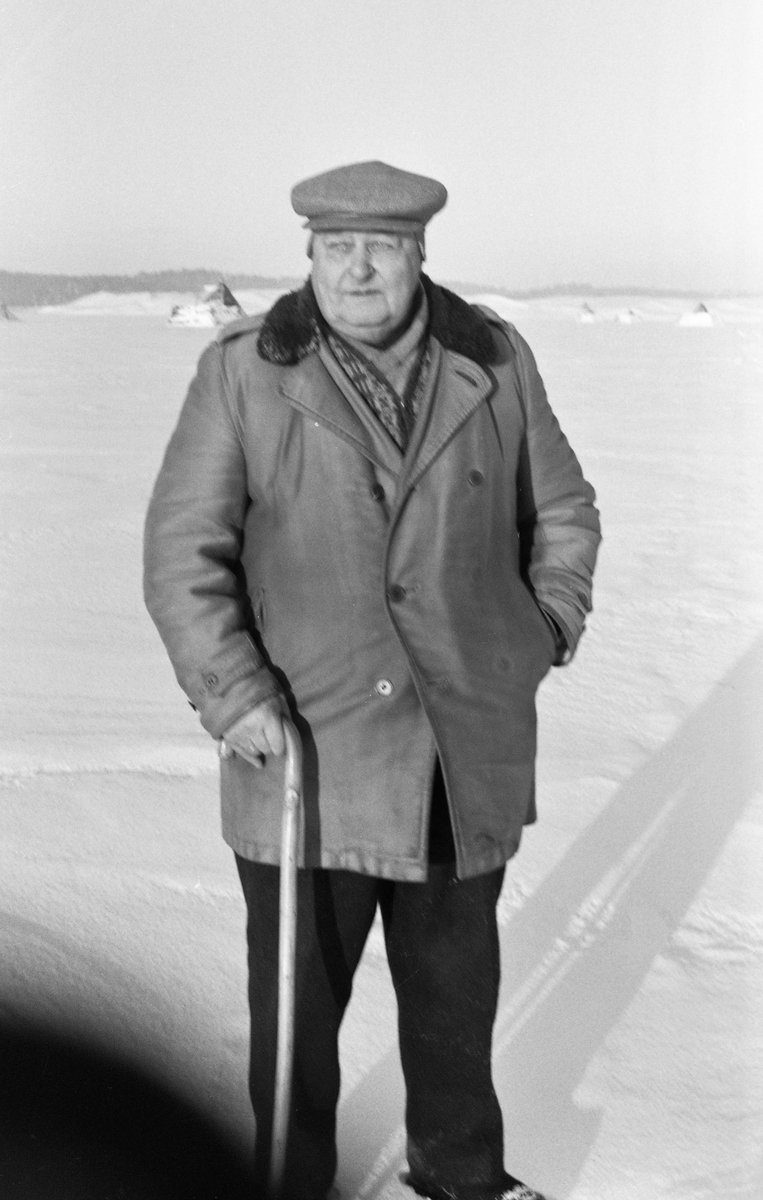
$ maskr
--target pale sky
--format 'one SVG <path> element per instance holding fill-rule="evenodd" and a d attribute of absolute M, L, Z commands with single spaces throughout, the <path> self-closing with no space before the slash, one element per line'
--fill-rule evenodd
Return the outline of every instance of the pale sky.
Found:
<path fill-rule="evenodd" d="M 346 162 L 376 158 L 442 180 L 450 192 L 448 206 L 428 227 L 428 269 L 435 278 L 520 289 L 563 282 L 763 292 L 763 0 L 130 0 L 0 0 L 0 269 L 84 274 L 194 267 L 298 276 L 306 273 L 305 236 L 288 198 L 295 181 Z"/>

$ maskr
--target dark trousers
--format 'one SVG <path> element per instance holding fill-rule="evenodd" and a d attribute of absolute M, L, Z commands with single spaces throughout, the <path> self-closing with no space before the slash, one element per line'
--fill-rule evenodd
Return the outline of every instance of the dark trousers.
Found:
<path fill-rule="evenodd" d="M 287 1200 L 318 1200 L 326 1195 L 336 1171 L 336 1113 L 340 1084 L 337 1037 L 357 966 L 378 905 L 382 915 L 388 961 L 397 999 L 400 1052 L 407 1093 L 406 1120 L 411 1184 L 425 1194 L 482 1200 L 498 1195 L 504 1186 L 502 1117 L 491 1079 L 491 1044 L 499 984 L 499 950 L 495 910 L 505 870 L 462 881 L 455 877 L 453 862 L 434 861 L 425 884 L 388 881 L 347 871 L 299 870 L 293 1094 L 285 1182 Z M 270 1149 L 276 1048 L 279 868 L 236 858 L 248 911 L 249 995 L 251 1018 L 250 1092 L 257 1124 L 255 1176 L 264 1189 Z M 429 857 L 448 857 L 449 829 L 443 830 L 440 811 Z"/>

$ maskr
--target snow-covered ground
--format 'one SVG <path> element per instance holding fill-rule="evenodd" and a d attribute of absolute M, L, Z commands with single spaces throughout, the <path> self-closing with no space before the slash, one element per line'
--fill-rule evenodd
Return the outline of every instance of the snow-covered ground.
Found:
<path fill-rule="evenodd" d="M 598 493 L 605 529 L 592 619 L 576 660 L 542 686 L 538 821 L 509 868 L 501 908 L 504 979 L 494 1052 L 511 1171 L 562 1200 L 756 1200 L 763 1194 L 763 795 L 763 302 L 707 301 L 723 319 L 710 330 L 676 327 L 687 301 L 661 302 L 642 321 L 577 323 L 579 303 L 510 303 L 509 314 L 534 347 L 556 411 Z M 139 593 L 141 525 L 148 495 L 190 374 L 210 331 L 167 328 L 165 312 L 102 315 L 76 321 L 52 311 L 0 326 L 0 585 L 2 846 L 0 865 L 0 1050 L 20 1029 L 69 1035 L 130 1065 L 189 1100 L 240 1147 L 253 1136 L 246 1095 L 247 1025 L 242 903 L 231 855 L 219 837 L 214 748 L 180 693 Z M 379 931 L 373 930 L 344 1027 L 339 1183 L 345 1200 L 402 1198 L 402 1087 L 395 1043 L 394 1004 Z M 9 1187 L 0 1140 L 0 1183 L 4 1197 L 68 1196 L 64 1181 L 50 1191 Z M 608 300 L 592 307 L 614 314 L 636 302 Z M 29 1091 L 31 1105 L 45 1087 L 44 1070 Z"/>

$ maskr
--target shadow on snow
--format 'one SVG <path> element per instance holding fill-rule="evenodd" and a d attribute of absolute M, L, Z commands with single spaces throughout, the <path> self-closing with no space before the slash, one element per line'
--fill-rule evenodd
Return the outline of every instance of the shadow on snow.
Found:
<path fill-rule="evenodd" d="M 18 1200 L 247 1200 L 253 1193 L 245 1165 L 221 1130 L 189 1103 L 135 1065 L 131 1065 L 81 1039 L 63 1036 L 55 1031 L 12 1020 L 0 1027 L 0 1195 Z"/>
<path fill-rule="evenodd" d="M 591 1059 L 638 992 L 656 956 L 666 947 L 711 869 L 733 827 L 761 779 L 763 762 L 763 638 L 759 638 L 665 746 L 639 767 L 500 934 L 504 981 L 494 1041 L 495 1081 L 504 1112 L 508 1169 L 561 1197 L 572 1190 L 599 1130 L 600 1114 L 577 1108 L 572 1099 Z M 403 1166 L 405 1149 L 401 1121 L 404 1093 L 397 1052 L 393 1048 L 346 1099 L 340 1113 L 340 1188 L 359 1200 L 378 1200 Z"/>

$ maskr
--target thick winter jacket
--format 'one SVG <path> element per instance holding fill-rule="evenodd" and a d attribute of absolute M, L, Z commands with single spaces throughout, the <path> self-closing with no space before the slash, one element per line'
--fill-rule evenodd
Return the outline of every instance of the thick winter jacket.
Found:
<path fill-rule="evenodd" d="M 516 851 L 523 824 L 534 820 L 535 692 L 557 653 L 550 615 L 564 634 L 569 659 L 583 630 L 600 530 L 593 493 L 549 406 L 531 351 L 512 326 L 424 280 L 429 300 L 431 369 L 411 442 L 404 456 L 339 370 L 312 317 L 305 290 L 281 298 L 268 315 L 230 324 L 203 354 L 161 468 L 146 521 L 145 600 L 170 655 L 178 680 L 215 739 L 257 702 L 280 691 L 287 696 L 305 744 L 305 812 L 301 863 L 412 881 L 426 878 L 430 788 L 436 754 L 441 758 L 461 878 L 495 869 Z M 239 854 L 261 862 L 278 863 L 284 761 L 271 759 L 260 772 L 237 756 L 220 764 L 224 837 Z"/>

